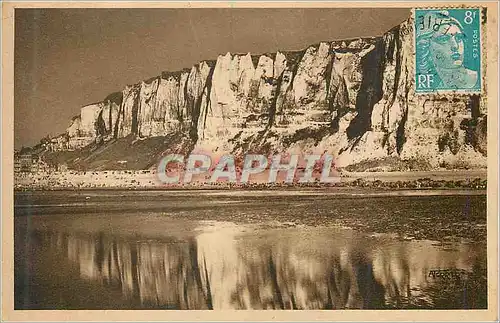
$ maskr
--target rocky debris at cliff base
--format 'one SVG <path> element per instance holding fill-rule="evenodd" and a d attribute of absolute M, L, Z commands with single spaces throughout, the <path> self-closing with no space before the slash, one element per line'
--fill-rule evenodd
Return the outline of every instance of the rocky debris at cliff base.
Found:
<path fill-rule="evenodd" d="M 59 151 L 45 152 L 41 153 L 44 159 L 53 167 L 63 163 L 71 170 L 79 171 L 92 170 L 104 171 L 105 170 L 142 170 L 155 169 L 163 156 L 174 153 L 183 154 L 188 154 L 194 148 L 194 143 L 189 137 L 182 133 L 172 133 L 166 136 L 162 136 L 143 138 L 139 140 L 135 136 L 131 135 L 126 137 L 112 140 L 104 144 L 91 144 L 81 149 L 70 151 Z"/>

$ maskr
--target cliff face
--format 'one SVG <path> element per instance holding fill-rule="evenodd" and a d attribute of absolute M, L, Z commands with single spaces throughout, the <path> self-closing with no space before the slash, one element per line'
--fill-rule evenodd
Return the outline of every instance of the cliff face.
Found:
<path fill-rule="evenodd" d="M 281 52 L 257 56 L 226 53 L 218 57 L 216 61 L 203 61 L 189 69 L 176 72 L 163 72 L 160 76 L 127 87 L 121 92 L 110 95 L 103 102 L 83 107 L 79 116 L 73 120 L 65 135 L 68 139 L 68 149 L 77 149 L 92 143 L 102 143 L 132 135 L 138 139 L 159 136 L 182 135 L 195 143 L 194 149 L 212 152 L 217 155 L 225 153 L 330 153 L 337 157 L 336 166 L 362 170 L 378 165 L 384 169 L 403 166 L 407 168 L 470 167 L 486 167 L 486 111 L 484 97 L 468 95 L 415 95 L 412 21 L 408 20 L 380 37 L 319 43 L 297 52 Z"/>

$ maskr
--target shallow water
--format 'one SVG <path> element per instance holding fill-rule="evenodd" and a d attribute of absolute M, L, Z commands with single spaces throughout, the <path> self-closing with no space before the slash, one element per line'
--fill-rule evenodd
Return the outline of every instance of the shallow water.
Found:
<path fill-rule="evenodd" d="M 193 192 L 184 194 L 108 192 L 102 196 L 94 192 L 73 193 L 41 193 L 16 197 L 15 240 L 15 304 L 18 309 L 251 309 L 289 309 L 480 308 L 486 308 L 486 253 L 485 242 L 460 239 L 429 240 L 403 239 L 398 232 L 378 233 L 347 228 L 332 220 L 312 225 L 297 218 L 314 218 L 332 203 L 326 198 L 298 200 L 295 195 L 286 195 L 273 199 L 235 199 Z M 431 211 L 425 208 L 426 203 L 415 203 L 429 197 L 403 196 L 408 205 L 396 201 L 405 217 L 416 217 L 420 214 L 437 216 L 454 211 L 449 209 L 450 201 L 431 204 Z M 370 216 L 377 217 L 381 211 L 367 199 L 342 200 L 337 197 L 336 202 L 344 205 L 352 217 Z M 457 277 L 433 277 L 430 272 L 439 269 L 461 270 Z M 393 196 L 377 197 L 377 204 L 394 206 Z M 292 212 L 297 217 L 282 219 L 271 215 Z M 116 210 L 125 206 L 133 209 L 123 213 Z M 87 212 L 97 205 L 101 210 Z M 455 203 L 460 204 L 462 200 L 456 196 Z M 477 208 L 473 199 L 469 204 Z M 148 210 L 147 204 L 156 206 Z M 242 221 L 254 218 L 259 221 Z M 267 209 L 267 218 L 262 214 Z"/>

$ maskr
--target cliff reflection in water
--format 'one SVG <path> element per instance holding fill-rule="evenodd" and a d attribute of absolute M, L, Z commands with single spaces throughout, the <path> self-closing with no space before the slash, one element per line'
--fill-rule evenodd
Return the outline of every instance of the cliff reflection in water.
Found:
<path fill-rule="evenodd" d="M 81 278 L 121 289 L 123 297 L 136 300 L 143 307 L 185 309 L 315 309 L 440 307 L 445 308 L 480 308 L 486 306 L 486 270 L 478 265 L 487 263 L 474 245 L 460 244 L 446 249 L 426 241 L 402 242 L 387 238 L 359 236 L 348 230 L 300 228 L 257 230 L 243 233 L 240 227 L 230 225 L 205 227 L 197 236 L 180 240 L 151 240 L 120 237 L 103 234 L 56 232 L 37 232 L 41 242 L 51 252 L 62 254 L 78 267 Z M 468 279 L 461 281 L 446 280 L 429 277 L 429 270 L 455 268 L 469 271 Z"/>

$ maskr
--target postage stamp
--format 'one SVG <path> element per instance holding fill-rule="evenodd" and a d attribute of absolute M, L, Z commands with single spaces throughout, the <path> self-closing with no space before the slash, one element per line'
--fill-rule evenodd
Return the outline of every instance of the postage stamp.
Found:
<path fill-rule="evenodd" d="M 414 29 L 415 33 L 415 80 L 417 93 L 433 93 L 447 91 L 473 93 L 479 93 L 482 87 L 481 68 L 481 10 L 477 8 L 461 8 L 457 9 L 415 9 Z"/>

